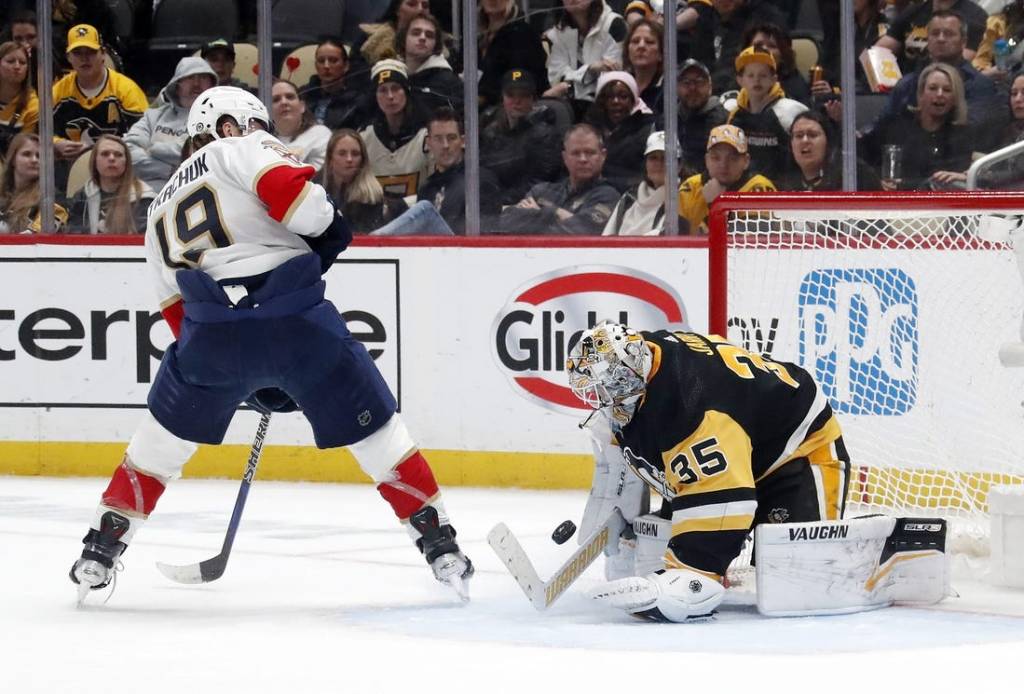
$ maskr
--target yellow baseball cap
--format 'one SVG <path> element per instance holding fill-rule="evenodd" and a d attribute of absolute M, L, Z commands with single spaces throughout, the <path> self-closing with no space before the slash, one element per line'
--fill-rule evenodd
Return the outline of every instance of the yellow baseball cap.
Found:
<path fill-rule="evenodd" d="M 84 47 L 96 50 L 100 50 L 101 46 L 99 34 L 95 27 L 87 24 L 79 24 L 74 26 L 68 31 L 66 52 L 69 53 L 75 49 L 80 47 Z"/>
<path fill-rule="evenodd" d="M 720 144 L 727 144 L 731 146 L 740 154 L 746 154 L 748 151 L 747 138 L 743 130 L 736 126 L 729 124 L 726 124 L 715 127 L 710 131 L 708 140 L 706 150 L 710 150 L 713 146 Z"/>
<path fill-rule="evenodd" d="M 777 66 L 774 57 L 770 52 L 763 48 L 751 46 L 743 50 L 737 57 L 735 61 L 735 68 L 737 73 L 742 72 L 743 68 L 752 63 L 760 63 L 769 66 L 773 71 L 777 71 Z"/>

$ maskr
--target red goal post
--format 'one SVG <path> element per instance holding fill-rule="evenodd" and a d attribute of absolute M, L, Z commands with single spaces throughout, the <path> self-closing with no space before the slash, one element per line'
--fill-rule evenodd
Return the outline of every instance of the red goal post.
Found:
<path fill-rule="evenodd" d="M 1024 195 L 1004 192 L 962 192 L 954 193 L 853 193 L 725 194 L 715 201 L 709 218 L 710 328 L 752 351 L 803 365 L 817 378 L 839 417 L 855 468 L 847 498 L 854 510 L 945 515 L 960 520 L 956 525 L 977 537 L 987 535 L 987 493 L 993 484 L 1024 484 L 1024 370 L 1000 355 L 1022 353 L 1022 315 L 1024 311 L 1024 231 L 1016 253 L 1009 233 L 1024 225 Z"/>

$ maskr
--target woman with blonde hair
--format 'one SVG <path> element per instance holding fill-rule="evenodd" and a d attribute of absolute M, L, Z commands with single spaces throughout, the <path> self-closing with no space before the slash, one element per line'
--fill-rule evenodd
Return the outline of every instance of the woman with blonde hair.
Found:
<path fill-rule="evenodd" d="M 25 49 L 13 40 L 0 44 L 0 160 L 13 138 L 21 132 L 31 133 L 36 131 L 38 120 L 38 99 L 30 81 L 29 57 Z"/>
<path fill-rule="evenodd" d="M 122 139 L 114 135 L 104 134 L 97 139 L 89 157 L 90 178 L 82 189 L 70 201 L 69 233 L 80 234 L 132 234 L 145 232 L 148 206 L 155 196 L 151 188 L 135 176 L 127 147 Z"/>
<path fill-rule="evenodd" d="M 944 63 L 932 63 L 922 70 L 917 83 L 917 107 L 909 106 L 902 112 L 886 118 L 868 135 L 862 139 L 865 159 L 880 169 L 886 146 L 894 148 L 888 156 L 899 158 L 900 179 L 889 178 L 884 170 L 881 175 L 883 188 L 887 190 L 932 190 L 963 186 L 977 137 L 973 137 L 969 124 L 963 82 L 958 69 Z"/>
<path fill-rule="evenodd" d="M 3 171 L 0 175 L 0 233 L 39 233 L 41 229 L 39 174 L 39 153 L 40 143 L 37 134 L 23 132 L 15 136 L 8 147 Z M 49 232 L 59 232 L 67 220 L 67 211 L 62 206 L 54 204 L 55 229 L 47 230 Z"/>
<path fill-rule="evenodd" d="M 356 233 L 368 233 L 386 224 L 405 212 L 407 206 L 401 197 L 387 194 L 371 170 L 365 143 L 358 133 L 349 129 L 342 129 L 334 132 L 327 144 L 325 161 L 321 174 L 323 186 L 336 202 Z"/>

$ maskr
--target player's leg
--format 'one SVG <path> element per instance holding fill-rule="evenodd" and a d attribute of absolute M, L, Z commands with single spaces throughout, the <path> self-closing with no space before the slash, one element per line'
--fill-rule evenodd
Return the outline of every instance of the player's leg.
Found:
<path fill-rule="evenodd" d="M 320 339 L 314 344 L 321 352 L 310 357 L 309 362 L 317 365 L 316 371 L 290 374 L 281 387 L 294 397 L 311 425 L 319 448 L 348 446 L 362 469 L 374 480 L 381 495 L 406 527 L 438 579 L 450 584 L 452 575 L 467 579 L 473 574 L 472 564 L 459 548 L 432 469 L 408 431 L 397 410 L 397 403 L 363 345 L 354 339 L 333 306 L 324 304 L 301 317 L 304 325 L 294 325 L 292 333 L 300 333 L 309 326 L 316 326 Z M 328 333 L 333 340 L 324 339 Z"/>
<path fill-rule="evenodd" d="M 835 520 L 843 517 L 849 481 L 850 459 L 841 435 L 835 440 L 811 451 L 809 455 L 791 460 L 757 483 L 758 508 L 755 514 L 754 524 Z"/>
<path fill-rule="evenodd" d="M 73 582 L 95 589 L 106 587 L 113 576 L 114 568 L 139 528 L 153 511 L 167 484 L 180 476 L 183 467 L 199 447 L 194 441 L 220 443 L 241 397 L 237 388 L 200 387 L 189 382 L 182 376 L 178 361 L 177 344 L 168 348 L 149 394 L 149 408 L 129 443 L 122 463 L 114 472 L 98 506 L 83 542 L 82 556 L 72 566 L 70 577 Z"/>

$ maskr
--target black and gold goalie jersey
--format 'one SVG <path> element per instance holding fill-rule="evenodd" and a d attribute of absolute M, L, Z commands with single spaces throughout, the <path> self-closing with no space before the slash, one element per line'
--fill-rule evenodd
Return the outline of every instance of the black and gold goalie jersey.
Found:
<path fill-rule="evenodd" d="M 757 507 L 756 485 L 788 462 L 829 444 L 842 434 L 829 404 L 809 373 L 795 364 L 774 361 L 742 349 L 717 336 L 660 331 L 642 333 L 653 354 L 647 389 L 630 422 L 616 435 L 624 456 L 640 477 L 672 504 L 672 535 L 665 558 L 668 568 L 689 568 L 720 577 L 739 552 L 752 525 Z"/>
<path fill-rule="evenodd" d="M 101 90 L 93 96 L 86 96 L 78 86 L 75 72 L 68 73 L 53 85 L 53 102 L 54 106 L 53 127 L 55 137 L 80 141 L 84 132 L 94 139 L 103 133 L 123 136 L 142 115 L 148 106 L 145 95 L 139 86 L 128 77 L 108 68 L 105 82 Z"/>

